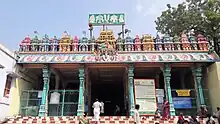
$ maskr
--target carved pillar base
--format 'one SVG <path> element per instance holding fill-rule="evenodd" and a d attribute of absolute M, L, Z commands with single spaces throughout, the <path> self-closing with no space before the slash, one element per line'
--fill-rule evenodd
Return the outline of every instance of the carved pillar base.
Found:
<path fill-rule="evenodd" d="M 85 73 L 84 66 L 83 66 L 79 68 L 79 78 L 80 82 L 79 91 L 79 98 L 78 103 L 77 116 L 82 116 L 84 112 L 83 105 L 84 107 L 84 84 L 85 78 L 84 80 L 85 76 Z"/>
<path fill-rule="evenodd" d="M 47 107 L 48 103 L 47 105 L 48 99 L 47 101 L 49 88 L 50 75 L 50 71 L 48 66 L 46 65 L 45 65 L 42 70 L 43 72 L 43 80 L 44 84 L 43 88 L 42 97 L 41 103 L 38 116 L 44 117 L 42 116 L 47 116 L 47 112 L 48 112 L 47 108 L 49 107 Z"/>

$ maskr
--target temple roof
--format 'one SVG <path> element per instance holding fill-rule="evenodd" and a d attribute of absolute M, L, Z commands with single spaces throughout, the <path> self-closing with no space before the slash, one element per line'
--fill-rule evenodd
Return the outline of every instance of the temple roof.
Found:
<path fill-rule="evenodd" d="M 85 36 L 81 38 L 75 36 L 73 37 L 65 31 L 61 38 L 55 37 L 52 38 L 45 34 L 42 38 L 36 31 L 33 37 L 28 36 L 23 39 L 20 45 L 19 54 L 20 60 L 19 58 L 18 63 L 78 63 L 115 62 L 168 62 L 212 62 L 217 61 L 218 57 L 211 48 L 207 38 L 200 34 L 198 35 L 190 34 L 188 35 L 183 33 L 179 36 L 171 37 L 167 34 L 160 38 L 158 35 L 154 39 L 151 34 L 137 35 L 134 37 L 128 36 L 115 38 L 114 34 L 112 30 L 100 31 L 100 35 L 97 39 L 93 36 L 89 38 Z"/>

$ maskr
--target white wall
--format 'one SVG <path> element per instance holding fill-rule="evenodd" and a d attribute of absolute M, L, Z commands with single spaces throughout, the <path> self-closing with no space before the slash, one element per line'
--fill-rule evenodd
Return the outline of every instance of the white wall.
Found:
<path fill-rule="evenodd" d="M 6 80 L 7 75 L 9 71 L 15 72 L 15 64 L 16 66 L 15 54 L 10 51 L 2 45 L 0 43 L 0 64 L 5 67 L 2 69 L 0 69 L 0 111 L 1 109 L 0 116 L 0 120 L 6 116 L 8 116 L 9 111 L 9 107 L 11 99 L 10 94 L 8 98 L 3 97 L 4 91 Z M 15 79 L 16 78 L 13 78 L 11 86 L 12 85 L 14 85 Z"/>

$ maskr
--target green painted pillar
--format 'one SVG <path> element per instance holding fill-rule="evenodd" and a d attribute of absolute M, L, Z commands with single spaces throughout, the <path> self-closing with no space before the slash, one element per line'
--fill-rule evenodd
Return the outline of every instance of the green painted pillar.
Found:
<path fill-rule="evenodd" d="M 196 80 L 196 85 L 198 90 L 197 93 L 197 98 L 199 98 L 199 105 L 201 106 L 205 105 L 204 97 L 203 93 L 202 84 L 201 86 L 202 72 L 202 68 L 200 67 L 196 67 L 192 68 L 193 75 L 195 76 Z"/>
<path fill-rule="evenodd" d="M 48 107 L 47 106 L 48 104 L 47 103 L 48 99 L 47 101 L 49 88 L 50 76 L 51 72 L 50 71 L 48 65 L 45 65 L 42 70 L 43 76 L 43 80 L 44 86 L 43 84 L 42 98 L 40 107 L 39 112 L 39 116 L 44 117 L 42 116 L 47 116 L 48 111 L 47 110 Z"/>
<path fill-rule="evenodd" d="M 166 94 L 167 97 L 166 100 L 167 98 L 170 104 L 170 114 L 171 116 L 175 116 L 175 109 L 174 108 L 172 96 L 170 83 L 171 77 L 171 69 L 169 64 L 165 63 L 163 70 L 164 79 Z"/>
<path fill-rule="evenodd" d="M 133 116 L 134 114 L 135 105 L 134 100 L 134 68 L 133 64 L 130 64 L 128 70 L 128 81 L 129 85 L 128 83 L 129 89 L 129 97 L 130 107 L 129 105 L 130 112 L 130 116 Z"/>
<path fill-rule="evenodd" d="M 83 105 L 84 107 L 84 87 L 85 77 L 85 73 L 84 66 L 81 66 L 79 69 L 79 78 L 80 82 L 79 89 L 79 98 L 78 103 L 77 116 L 82 116 L 84 112 Z"/>

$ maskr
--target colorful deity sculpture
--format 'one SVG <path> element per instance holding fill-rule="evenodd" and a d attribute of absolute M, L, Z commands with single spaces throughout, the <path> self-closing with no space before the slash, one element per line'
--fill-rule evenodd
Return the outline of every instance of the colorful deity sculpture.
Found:
<path fill-rule="evenodd" d="M 59 51 L 63 52 L 67 52 L 70 51 L 71 39 L 67 32 L 65 31 L 63 34 L 61 40 L 60 38 L 59 47 Z"/>
<path fill-rule="evenodd" d="M 162 39 L 160 39 L 159 35 L 157 35 L 155 41 L 156 46 L 156 50 L 161 51 L 163 50 L 162 46 L 163 42 L 162 44 Z"/>
<path fill-rule="evenodd" d="M 125 39 L 125 44 L 124 42 L 125 47 L 125 51 L 134 51 L 134 41 L 133 43 L 134 40 L 129 36 L 128 35 Z"/>
<path fill-rule="evenodd" d="M 91 51 L 95 51 L 95 43 L 96 41 L 94 36 L 92 36 L 89 41 L 89 45 L 91 46 L 89 46 Z"/>
<path fill-rule="evenodd" d="M 199 34 L 197 37 L 197 39 L 199 47 L 200 50 L 204 50 L 204 51 L 208 50 L 208 46 L 209 48 L 208 43 L 207 37 L 206 39 L 203 35 Z"/>
<path fill-rule="evenodd" d="M 141 41 L 138 35 L 137 34 L 134 42 L 135 47 L 135 51 L 141 51 Z"/>
<path fill-rule="evenodd" d="M 190 32 L 189 35 L 189 40 L 191 43 L 194 50 L 198 50 L 197 45 L 198 42 L 197 42 L 194 32 Z"/>
<path fill-rule="evenodd" d="M 114 48 L 116 48 L 116 40 L 114 36 L 114 34 L 112 30 L 106 30 L 107 36 L 106 34 L 105 38 L 106 36 L 105 41 L 107 40 L 109 44 L 110 45 Z"/>
<path fill-rule="evenodd" d="M 79 51 L 88 51 L 88 38 L 85 36 L 83 36 L 82 39 L 79 40 Z"/>
<path fill-rule="evenodd" d="M 105 51 L 100 50 L 99 48 L 100 48 L 105 45 L 109 45 L 107 46 L 105 47 L 107 48 L 105 52 L 107 52 L 111 51 L 112 50 L 107 50 L 108 49 L 112 48 L 115 49 L 116 49 L 116 40 L 114 36 L 114 34 L 112 30 L 102 30 L 100 33 L 100 35 L 96 42 L 98 46 L 98 50 L 99 52 L 103 52 Z"/>
<path fill-rule="evenodd" d="M 144 40 L 142 40 L 143 48 L 144 51 L 154 51 L 155 50 L 154 45 L 154 41 L 152 36 L 148 34 L 145 35 L 144 34 L 142 39 Z"/>
<path fill-rule="evenodd" d="M 78 51 L 79 40 L 77 36 L 76 35 L 72 41 L 72 51 Z"/>
<path fill-rule="evenodd" d="M 29 35 L 27 36 L 21 41 L 20 46 L 20 51 L 25 52 L 26 51 L 30 51 L 31 49 L 31 39 Z"/>
<path fill-rule="evenodd" d="M 54 38 L 53 37 L 50 41 L 50 50 L 54 52 L 57 51 L 58 51 L 59 41 L 57 37 L 55 35 Z"/>
<path fill-rule="evenodd" d="M 169 35 L 170 34 L 165 34 L 164 38 L 163 36 L 164 50 L 168 51 L 173 50 L 174 50 L 173 42 L 172 41 Z"/>
<path fill-rule="evenodd" d="M 120 35 L 119 34 L 116 45 L 117 47 L 118 52 L 119 51 L 123 51 L 124 40 L 122 39 Z"/>
<path fill-rule="evenodd" d="M 37 31 L 35 31 L 33 36 L 31 40 L 31 42 L 32 48 L 31 46 L 32 51 L 41 51 L 40 47 L 41 43 L 41 40 L 39 35 Z"/>
<path fill-rule="evenodd" d="M 42 52 L 46 52 L 49 51 L 50 45 L 50 40 L 48 35 L 46 33 L 42 39 L 42 41 L 40 47 Z"/>
<path fill-rule="evenodd" d="M 190 43 L 186 34 L 184 33 L 182 33 L 181 36 L 181 41 L 183 50 L 191 50 L 192 49 Z"/>
<path fill-rule="evenodd" d="M 177 50 L 181 50 L 181 43 L 178 36 L 176 34 L 173 38 L 174 49 Z"/>

